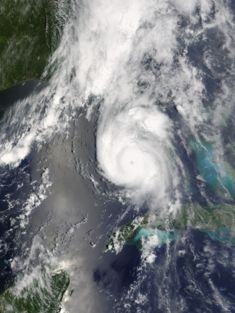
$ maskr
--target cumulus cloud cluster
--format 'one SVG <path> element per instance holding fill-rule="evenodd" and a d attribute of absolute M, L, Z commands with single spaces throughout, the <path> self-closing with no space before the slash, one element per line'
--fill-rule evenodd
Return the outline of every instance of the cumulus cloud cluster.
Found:
<path fill-rule="evenodd" d="M 145 107 L 133 107 L 129 109 L 124 109 L 118 114 L 112 117 L 112 123 L 106 121 L 106 123 L 102 121 L 97 134 L 97 156 L 99 163 L 104 175 L 112 182 L 117 185 L 125 187 L 132 196 L 137 200 L 152 194 L 161 202 L 164 198 L 167 190 L 170 186 L 169 178 L 171 175 L 170 170 L 171 166 L 169 158 L 169 153 L 167 145 L 170 122 L 167 117 L 155 108 Z"/>
<path fill-rule="evenodd" d="M 204 40 L 208 31 L 216 29 L 222 34 L 224 53 L 231 57 L 234 37 L 231 26 L 233 17 L 229 5 L 229 1 L 197 0 L 184 1 L 180 0 L 131 0 L 121 1 L 94 0 L 90 1 L 72 1 L 73 17 L 66 26 L 61 42 L 50 63 L 57 65 L 48 89 L 34 99 L 28 100 L 32 103 L 30 110 L 24 109 L 23 128 L 18 127 L 17 134 L 10 138 L 2 137 L 3 144 L 0 153 L 0 164 L 16 164 L 29 153 L 32 144 L 50 137 L 55 131 L 62 130 L 72 116 L 68 108 L 86 105 L 90 96 L 96 96 L 102 99 L 97 131 L 97 161 L 100 172 L 111 182 L 126 189 L 132 199 L 144 200 L 147 196 L 153 199 L 155 204 L 165 199 L 166 205 L 171 202 L 172 190 L 177 190 L 180 181 L 183 167 L 174 146 L 175 125 L 168 113 L 169 107 L 175 107 L 177 113 L 194 133 L 202 126 L 211 123 L 213 114 L 218 119 L 218 112 L 221 112 L 221 105 L 217 103 L 211 112 L 206 105 L 206 91 L 203 68 L 190 61 L 189 49 L 193 44 Z M 213 75 L 216 70 L 212 53 L 204 51 L 201 58 Z M 228 89 L 226 81 L 220 91 L 221 102 L 225 97 Z"/>

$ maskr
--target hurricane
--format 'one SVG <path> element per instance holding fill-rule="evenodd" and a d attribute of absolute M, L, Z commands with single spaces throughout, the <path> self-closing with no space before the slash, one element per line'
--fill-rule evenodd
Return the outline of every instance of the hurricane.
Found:
<path fill-rule="evenodd" d="M 0 100 L 4 105 L 4 113 L 0 118 L 0 225 L 0 262 L 3 266 L 0 300 L 0 313 L 32 313 L 135 312 L 142 313 L 235 312 L 234 276 L 235 270 L 234 246 L 235 240 L 235 127 L 233 123 L 235 91 L 235 6 L 233 0 L 89 0 L 56 0 L 51 7 L 54 17 L 53 28 L 45 18 L 45 35 L 51 32 L 52 48 L 39 79 L 23 76 L 19 89 L 27 94 L 19 97 L 14 85 L 0 92 Z M 9 58 L 13 45 L 10 40 L 2 58 Z M 24 0 L 22 6 L 23 17 L 30 15 Z M 4 62 L 0 63 L 0 73 L 4 77 Z M 0 53 L 4 41 L 0 31 Z M 39 47 L 45 50 L 49 40 Z M 34 53 L 33 59 L 43 58 Z"/>

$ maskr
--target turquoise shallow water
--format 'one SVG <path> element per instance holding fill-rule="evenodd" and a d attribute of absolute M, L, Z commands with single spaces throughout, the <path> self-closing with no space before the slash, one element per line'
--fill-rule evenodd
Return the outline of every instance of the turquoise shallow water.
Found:
<path fill-rule="evenodd" d="M 137 244 L 137 243 L 145 241 L 154 236 L 157 238 L 157 246 L 160 247 L 166 243 L 168 242 L 176 239 L 176 234 L 175 232 L 161 231 L 163 230 L 154 229 L 140 228 L 135 235 L 131 242 Z"/>
<path fill-rule="evenodd" d="M 226 168 L 226 163 L 220 163 L 216 162 L 215 157 L 215 152 L 213 144 L 204 142 L 203 143 L 199 143 L 195 141 L 191 141 L 190 146 L 193 152 L 195 159 L 196 166 L 200 174 L 204 180 L 207 186 L 214 192 L 218 192 L 222 191 L 223 193 L 228 192 L 233 199 L 235 199 L 235 180 L 231 173 Z"/>
<path fill-rule="evenodd" d="M 230 229 L 225 227 L 212 231 L 205 231 L 212 240 L 216 240 L 220 241 L 224 243 L 235 243 L 235 237 L 234 233 L 232 233 Z"/>
<path fill-rule="evenodd" d="M 35 264 L 50 263 L 46 251 L 50 251 L 56 267 L 63 264 L 71 277 L 65 313 L 167 313 L 234 313 L 235 293 L 235 257 L 233 229 L 235 212 L 235 172 L 223 152 L 222 131 L 231 115 L 230 109 L 234 104 L 234 20 L 232 0 L 157 0 L 144 0 L 111 1 L 105 0 L 81 1 L 73 0 L 72 17 L 65 28 L 61 43 L 49 67 L 54 69 L 51 79 L 37 97 L 26 96 L 25 101 L 14 107 L 2 122 L 0 155 L 2 160 L 2 202 L 1 229 L 1 240 L 5 243 L 1 258 L 1 264 L 9 262 L 9 269 L 22 252 L 27 262 L 31 249 L 36 252 L 26 269 L 19 270 L 23 277 L 29 270 L 34 274 Z M 20 166 L 10 175 L 8 159 L 26 162 L 24 151 L 28 152 L 26 184 L 19 175 Z M 119 240 L 115 249 L 104 252 L 108 240 L 114 232 Z M 179 202 L 178 220 L 169 222 L 168 210 L 175 213 Z M 125 159 L 131 142 L 137 148 Z M 150 266 L 146 262 L 149 253 L 156 256 Z M 39 246 L 30 246 L 36 236 L 41 238 Z M 146 189 L 149 179 L 155 174 L 154 185 Z M 106 149 L 97 144 L 110 137 Z M 98 155 L 98 150 L 106 152 L 102 163 Z M 25 221 L 25 228 L 16 228 Z M 21 215 L 20 219 L 12 220 L 13 216 Z M 153 217 L 149 223 L 145 216 Z M 235 140 L 231 135 L 230 140 L 232 145 Z M 213 138 L 212 142 L 201 139 Z M 62 1 L 56 1 L 63 8 Z M 27 216 L 26 222 L 21 216 Z"/>

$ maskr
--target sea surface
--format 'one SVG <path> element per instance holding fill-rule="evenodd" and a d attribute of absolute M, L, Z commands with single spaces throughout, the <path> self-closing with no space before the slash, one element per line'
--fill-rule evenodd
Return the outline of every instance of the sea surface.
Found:
<path fill-rule="evenodd" d="M 70 283 L 61 301 L 61 312 L 66 313 L 137 313 L 212 313 L 235 312 L 235 126 L 234 122 L 235 100 L 235 6 L 233 0 L 147 0 L 95 0 L 89 1 L 73 0 L 60 43 L 45 70 L 43 77 L 54 67 L 53 76 L 45 82 L 27 81 L 0 93 L 0 291 L 13 287 L 16 296 L 36 279 L 44 286 L 48 286 L 43 279 L 42 271 L 64 270 L 68 274 Z M 8 307 L 4 313 L 17 312 Z"/>

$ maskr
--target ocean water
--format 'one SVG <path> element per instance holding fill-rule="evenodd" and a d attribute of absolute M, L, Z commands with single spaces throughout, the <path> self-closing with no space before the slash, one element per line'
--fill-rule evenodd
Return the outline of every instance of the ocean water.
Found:
<path fill-rule="evenodd" d="M 142 312 L 146 313 L 185 312 L 235 312 L 234 276 L 235 270 L 234 246 L 235 194 L 234 96 L 235 10 L 233 0 L 174 0 L 126 0 L 99 0 L 85 1 L 73 0 L 65 23 L 61 41 L 44 72 L 43 78 L 54 68 L 51 78 L 46 83 L 28 82 L 0 94 L 0 102 L 3 112 L 0 124 L 0 195 L 0 237 L 1 290 L 14 285 L 14 294 L 18 294 L 36 279 L 45 287 L 41 267 L 47 271 L 63 270 L 69 275 L 70 283 L 61 301 L 61 312 L 71 313 L 96 312 Z M 58 10 L 58 20 L 65 15 L 62 0 Z"/>

